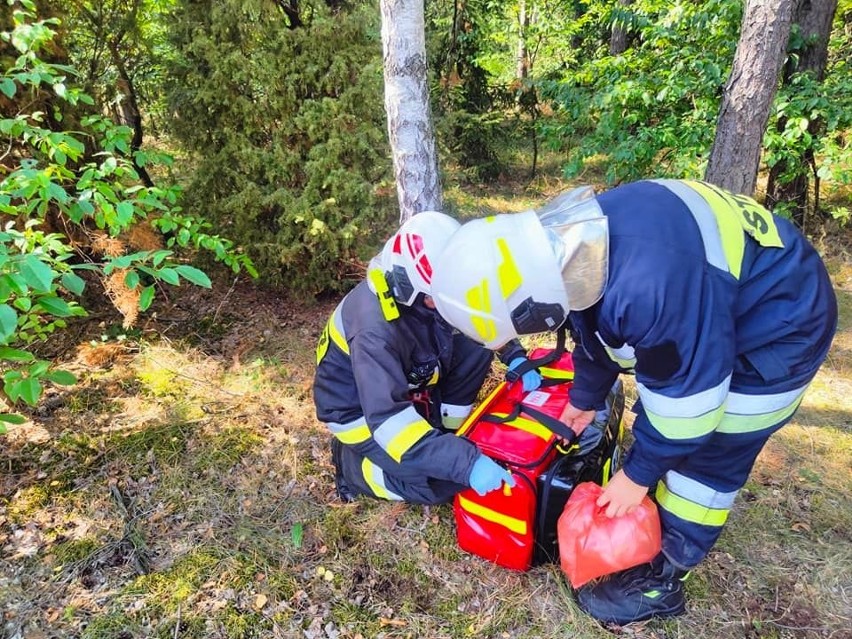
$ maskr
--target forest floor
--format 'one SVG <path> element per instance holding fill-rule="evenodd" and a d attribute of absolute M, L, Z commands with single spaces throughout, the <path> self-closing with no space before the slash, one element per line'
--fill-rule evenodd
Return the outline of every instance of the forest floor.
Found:
<path fill-rule="evenodd" d="M 839 245 L 824 247 L 841 303 L 841 327 L 830 356 L 793 422 L 771 439 L 738 499 L 720 543 L 687 583 L 688 612 L 680 618 L 606 630 L 578 611 L 558 565 L 543 565 L 521 574 L 463 553 L 456 544 L 452 508 L 381 503 L 363 498 L 346 505 L 335 496 L 327 433 L 314 417 L 311 388 L 316 340 L 338 298 L 321 300 L 289 299 L 247 281 L 220 279 L 212 291 L 173 288 L 131 335 L 121 335 L 119 315 L 107 312 L 73 326 L 73 339 L 43 347 L 81 380 L 75 387 L 51 389 L 24 425 L 13 427 L 0 443 L 0 635 L 4 639 L 268 638 L 341 639 L 403 638 L 588 639 L 605 636 L 774 639 L 852 639 L 852 257 Z M 540 200 L 540 192 L 522 200 L 490 191 L 458 204 L 517 210 Z"/>

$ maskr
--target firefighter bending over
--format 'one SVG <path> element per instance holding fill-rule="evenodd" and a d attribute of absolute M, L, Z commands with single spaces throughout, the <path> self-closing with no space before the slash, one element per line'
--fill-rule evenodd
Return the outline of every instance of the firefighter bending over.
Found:
<path fill-rule="evenodd" d="M 568 192 L 535 211 L 471 221 L 454 234 L 435 269 L 431 292 L 439 311 L 449 323 L 487 347 L 497 348 L 521 334 L 554 330 L 567 320 L 574 342 L 575 376 L 568 407 L 561 416 L 577 433 L 587 425 L 620 372 L 634 372 L 638 394 L 632 444 L 622 468 L 607 485 L 598 503 L 611 518 L 631 511 L 650 489 L 658 504 L 662 523 L 662 553 L 651 562 L 581 588 L 576 594 L 580 607 L 599 620 L 620 624 L 684 612 L 683 578 L 704 559 L 719 537 L 736 496 L 769 436 L 790 420 L 829 349 L 837 321 L 837 304 L 830 279 L 817 252 L 791 223 L 772 214 L 750 198 L 698 181 L 650 180 L 623 185 L 597 196 L 587 187 Z"/>

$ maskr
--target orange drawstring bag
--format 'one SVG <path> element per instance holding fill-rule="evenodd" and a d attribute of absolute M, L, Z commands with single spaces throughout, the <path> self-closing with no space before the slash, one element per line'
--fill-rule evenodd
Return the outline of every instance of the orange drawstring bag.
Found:
<path fill-rule="evenodd" d="M 592 482 L 579 483 L 571 494 L 557 523 L 557 533 L 561 567 L 575 589 L 593 579 L 630 568 L 651 561 L 661 550 L 661 528 L 657 507 L 646 495 L 638 507 L 627 515 L 613 518 L 606 517 L 605 510 L 595 504 L 602 492 L 602 487 Z"/>

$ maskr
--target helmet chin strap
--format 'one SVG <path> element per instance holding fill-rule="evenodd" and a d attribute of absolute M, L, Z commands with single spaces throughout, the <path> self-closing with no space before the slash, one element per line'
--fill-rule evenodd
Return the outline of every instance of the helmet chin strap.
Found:
<path fill-rule="evenodd" d="M 386 321 L 392 321 L 400 318 L 400 312 L 389 286 L 386 277 L 380 268 L 372 268 L 368 270 L 368 278 L 370 286 L 377 296 L 379 301 L 383 316 Z"/>

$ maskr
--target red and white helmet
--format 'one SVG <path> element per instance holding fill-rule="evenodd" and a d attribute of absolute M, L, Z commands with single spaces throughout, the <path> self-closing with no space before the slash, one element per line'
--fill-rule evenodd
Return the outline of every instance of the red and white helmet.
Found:
<path fill-rule="evenodd" d="M 387 240 L 381 253 L 370 262 L 370 269 L 378 268 L 385 276 L 394 298 L 398 303 L 409 306 L 413 304 L 419 292 L 431 296 L 433 270 L 438 259 L 452 236 L 461 225 L 450 216 L 434 211 L 425 211 L 415 215 L 403 224 L 396 233 Z"/>

